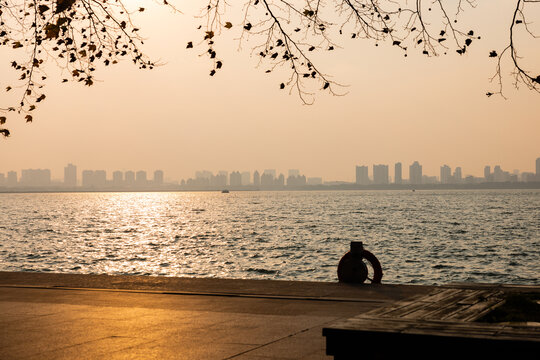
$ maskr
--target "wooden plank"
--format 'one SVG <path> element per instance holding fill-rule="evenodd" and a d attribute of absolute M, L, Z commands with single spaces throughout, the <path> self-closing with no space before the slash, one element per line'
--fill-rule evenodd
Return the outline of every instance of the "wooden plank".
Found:
<path fill-rule="evenodd" d="M 481 287 L 477 288 L 457 289 L 453 288 L 434 292 L 428 295 L 371 311 L 332 325 L 323 329 L 323 334 L 327 340 L 327 354 L 335 355 L 335 359 L 356 359 L 359 344 L 367 344 L 376 345 L 366 348 L 362 347 L 362 357 L 397 358 L 409 354 L 421 359 L 431 359 L 435 356 L 426 343 L 445 352 L 443 358 L 463 358 L 463 350 L 467 349 L 467 357 L 490 358 L 512 357 L 535 358 L 540 352 L 540 326 L 529 326 L 510 324 L 505 325 L 501 324 L 477 323 L 473 321 L 503 302 L 502 292 L 495 288 Z"/>
<path fill-rule="evenodd" d="M 452 295 L 431 304 L 427 304 L 422 308 L 416 310 L 402 316 L 406 318 L 419 319 L 438 318 L 437 314 L 442 311 L 447 312 L 452 312 L 462 308 L 462 307 L 466 305 L 461 305 L 462 301 L 470 302 L 471 297 L 474 297 L 479 291 L 464 290 L 464 291 Z"/>
<path fill-rule="evenodd" d="M 466 337 L 485 338 L 490 338 L 495 336 L 501 329 L 500 327 L 484 326 L 457 326 L 449 322 L 435 323 L 418 322 L 414 325 L 404 330 L 406 333 L 443 336 L 461 337 L 466 336 Z"/>
<path fill-rule="evenodd" d="M 375 316 L 379 316 L 383 317 L 384 316 L 388 313 L 409 305 L 416 302 L 418 300 L 408 300 L 404 301 L 399 301 L 392 304 L 388 306 L 381 307 L 370 311 L 365 314 L 371 314 Z"/>
<path fill-rule="evenodd" d="M 359 329 L 381 329 L 385 331 L 401 331 L 405 329 L 414 325 L 414 322 L 408 322 L 404 321 L 400 322 L 390 318 L 366 318 L 357 317 L 346 320 L 338 322 L 326 327 L 327 331 L 342 330 L 355 331 Z"/>
<path fill-rule="evenodd" d="M 422 318 L 437 319 L 443 319 L 451 315 L 451 314 L 458 313 L 471 306 L 479 302 L 488 296 L 492 292 L 484 290 L 479 290 L 466 293 L 466 296 L 462 300 L 458 300 L 453 304 L 448 304 L 445 306 L 438 306 L 438 304 L 435 304 L 436 309 Z"/>
<path fill-rule="evenodd" d="M 494 291 L 488 290 L 472 290 L 474 291 L 470 292 L 468 296 L 458 302 L 458 304 L 463 305 L 472 305 L 488 297 L 492 294 L 494 293 Z"/>
<path fill-rule="evenodd" d="M 504 325 L 503 329 L 498 332 L 496 336 L 500 337 L 504 337 L 509 335 L 512 336 L 519 336 L 525 338 L 540 338 L 540 326 L 513 325 Z"/>
<path fill-rule="evenodd" d="M 424 308 L 425 307 L 434 303 L 438 303 L 445 300 L 456 296 L 459 297 L 464 290 L 454 289 L 447 289 L 437 294 L 425 296 L 412 303 L 406 305 L 400 308 L 384 313 L 384 317 L 403 317 L 409 314 Z"/>
<path fill-rule="evenodd" d="M 436 294 L 429 294 L 421 298 L 421 301 L 426 302 L 432 302 L 430 303 L 437 302 L 443 300 L 448 297 L 459 293 L 464 291 L 466 290 L 460 289 L 450 288 L 452 289 L 446 289 Z"/>
<path fill-rule="evenodd" d="M 388 313 L 395 310 L 408 306 L 419 301 L 427 295 L 417 295 L 414 297 L 399 301 L 395 302 L 391 305 L 375 309 L 368 312 L 366 314 L 376 315 L 379 316 L 383 316 Z M 443 289 L 437 289 L 428 295 L 434 295 L 439 293 L 443 291 Z"/>
<path fill-rule="evenodd" d="M 334 333 L 340 333 L 347 332 L 352 334 L 356 333 L 359 335 L 367 332 L 372 333 L 398 333 L 436 336 L 467 337 L 497 340 L 513 340 L 518 339 L 531 341 L 540 343 L 540 327 L 514 326 L 484 323 L 472 323 L 444 321 L 416 321 L 404 319 L 383 319 L 355 318 L 347 321 L 347 326 L 338 326 L 332 325 L 323 329 L 323 335 L 330 336 Z"/>
<path fill-rule="evenodd" d="M 402 318 L 419 320 L 426 319 L 436 319 L 439 317 L 431 315 L 440 312 L 444 310 L 451 312 L 455 311 L 457 306 L 455 302 L 453 302 L 441 306 L 441 304 L 437 303 L 429 304 L 420 309 L 404 315 Z"/>
<path fill-rule="evenodd" d="M 488 298 L 484 301 L 478 302 L 472 305 L 450 314 L 445 315 L 440 319 L 446 320 L 473 321 L 479 318 L 496 307 L 503 303 L 503 299 L 495 295 Z"/>
<path fill-rule="evenodd" d="M 488 290 L 458 289 L 446 289 L 412 300 L 399 302 L 388 307 L 381 308 L 370 311 L 365 315 L 384 317 L 400 317 L 414 319 L 444 319 L 466 321 L 472 321 L 477 319 L 497 305 L 498 301 L 493 302 L 489 299 L 495 297 L 501 293 Z"/>

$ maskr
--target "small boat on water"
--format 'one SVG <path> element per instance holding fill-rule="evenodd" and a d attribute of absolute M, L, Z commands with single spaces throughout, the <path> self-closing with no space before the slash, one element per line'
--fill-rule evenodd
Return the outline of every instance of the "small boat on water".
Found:
<path fill-rule="evenodd" d="M 225 189 L 220 192 L 224 193 L 229 193 L 230 191 L 226 189 Z"/>

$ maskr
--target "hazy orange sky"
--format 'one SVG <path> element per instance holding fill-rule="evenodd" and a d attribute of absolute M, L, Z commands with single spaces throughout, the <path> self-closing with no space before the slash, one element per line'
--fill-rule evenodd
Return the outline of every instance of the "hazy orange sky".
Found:
<path fill-rule="evenodd" d="M 146 52 L 155 59 L 161 59 L 164 65 L 151 71 L 141 71 L 127 62 L 97 72 L 98 81 L 90 88 L 77 84 L 60 84 L 61 76 L 51 67 L 46 100 L 40 107 L 32 124 L 13 118 L 7 124 L 13 136 L 0 142 L 0 172 L 30 168 L 51 168 L 54 178 L 62 178 L 64 165 L 75 163 L 79 170 L 90 169 L 118 170 L 164 170 L 166 178 L 176 180 L 193 176 L 196 170 L 260 171 L 272 167 L 285 174 L 288 168 L 298 168 L 307 176 L 321 176 L 326 180 L 354 180 L 354 165 L 369 165 L 390 163 L 393 177 L 393 163 L 401 161 L 407 178 L 409 164 L 418 159 L 427 174 L 438 175 L 440 165 L 461 166 L 464 174 L 481 176 L 484 165 L 500 165 L 505 170 L 534 171 L 534 160 L 540 156 L 540 95 L 523 88 L 516 92 L 509 77 L 504 80 L 508 101 L 496 96 L 487 99 L 485 92 L 497 88 L 488 81 L 495 71 L 495 61 L 487 57 L 490 50 L 503 48 L 511 15 L 512 1 L 482 1 L 466 18 L 476 21 L 471 26 L 483 39 L 475 42 L 464 57 L 451 50 L 447 56 L 427 58 L 417 50 L 410 51 L 407 58 L 391 44 L 374 45 L 370 40 L 342 40 L 343 47 L 320 59 L 319 66 L 337 81 L 347 85 L 347 96 L 336 97 L 323 93 L 317 94 L 314 106 L 303 105 L 297 96 L 278 89 L 286 74 L 264 74 L 264 67 L 257 68 L 258 58 L 250 55 L 248 43 L 238 52 L 237 32 L 223 33 L 217 46 L 224 63 L 222 71 L 212 78 L 207 75 L 212 65 L 206 58 L 197 56 L 205 50 L 185 50 L 186 43 L 195 39 L 196 13 L 194 4 L 178 5 L 184 14 L 173 14 L 165 8 L 148 4 L 147 11 L 136 17 L 146 41 Z M 0 55 L 0 88 L 14 75 L 9 66 L 9 52 L 4 46 Z M 540 64 L 540 45 L 540 41 L 521 43 L 530 64 Z M 540 35 L 540 19 L 537 15 L 537 28 Z"/>

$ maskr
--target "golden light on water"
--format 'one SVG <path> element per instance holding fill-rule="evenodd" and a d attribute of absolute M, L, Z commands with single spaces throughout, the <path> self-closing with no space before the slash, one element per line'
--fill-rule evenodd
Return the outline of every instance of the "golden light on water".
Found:
<path fill-rule="evenodd" d="M 178 193 L 91 193 L 1 194 L 2 214 L 11 214 L 0 223 L 0 235 L 6 239 L 0 246 L 1 263 L 0 270 L 72 273 L 93 273 L 201 277 L 254 278 L 323 281 L 335 281 L 336 264 L 349 247 L 350 241 L 363 241 L 384 265 L 386 281 L 396 283 L 445 283 L 453 281 L 494 281 L 519 283 L 536 281 L 538 269 L 531 265 L 537 238 L 534 226 L 539 215 L 540 194 L 537 190 L 427 191 L 407 191 L 236 192 Z M 401 256 L 404 246 L 407 250 L 407 257 Z"/>

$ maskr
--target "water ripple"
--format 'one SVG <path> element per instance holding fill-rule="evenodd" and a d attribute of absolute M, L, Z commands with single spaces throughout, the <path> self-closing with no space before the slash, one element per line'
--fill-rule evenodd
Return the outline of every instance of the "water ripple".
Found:
<path fill-rule="evenodd" d="M 438 284 L 463 281 L 540 284 L 540 191 L 522 190 L 480 191 L 408 191 L 235 192 L 225 195 L 219 192 L 197 193 L 126 193 L 0 194 L 0 270 L 152 275 L 335 281 L 337 264 L 352 240 L 361 241 L 380 259 L 385 274 L 383 280 L 389 283 Z"/>

